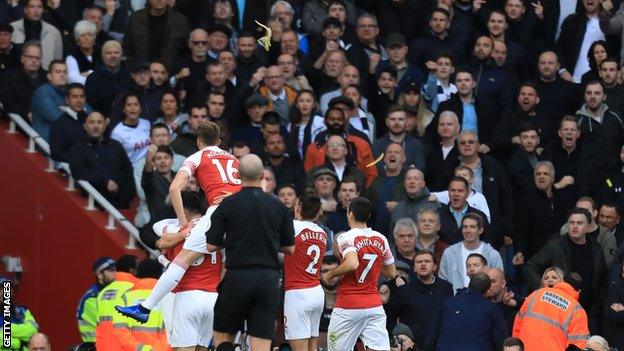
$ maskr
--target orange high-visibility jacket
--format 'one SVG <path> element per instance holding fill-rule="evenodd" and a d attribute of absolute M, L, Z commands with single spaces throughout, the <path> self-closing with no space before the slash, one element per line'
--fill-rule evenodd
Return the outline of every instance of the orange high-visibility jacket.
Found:
<path fill-rule="evenodd" d="M 131 274 L 123 272 L 116 272 L 116 280 L 100 291 L 97 298 L 97 317 L 98 323 L 96 329 L 96 346 L 97 350 L 116 351 L 121 350 L 121 346 L 114 334 L 113 327 L 113 316 L 119 313 L 113 308 L 117 305 L 123 305 L 122 295 L 132 287 L 138 279 Z"/>
<path fill-rule="evenodd" d="M 122 347 L 123 351 L 171 351 L 167 338 L 162 312 L 157 309 L 153 309 L 150 314 L 147 323 L 141 323 L 119 314 L 114 315 L 113 320 L 113 326 L 115 335 Z M 148 298 L 156 284 L 157 280 L 152 278 L 139 279 L 134 286 L 124 294 L 122 298 L 125 306 L 139 304 Z"/>
<path fill-rule="evenodd" d="M 513 328 L 513 336 L 518 337 L 524 342 L 526 351 L 564 351 L 570 343 L 582 349 L 585 348 L 589 335 L 587 314 L 578 301 L 579 293 L 570 285 L 562 281 L 552 288 L 542 288 L 533 292 L 526 300 L 516 317 Z"/>

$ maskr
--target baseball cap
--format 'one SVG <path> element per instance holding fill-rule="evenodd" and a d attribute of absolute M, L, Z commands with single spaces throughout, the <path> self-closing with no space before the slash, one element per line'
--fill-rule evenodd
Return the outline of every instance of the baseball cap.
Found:
<path fill-rule="evenodd" d="M 342 22 L 336 18 L 334 17 L 329 17 L 324 20 L 322 29 L 326 29 L 328 27 L 332 26 L 340 28 L 342 28 Z"/>
<path fill-rule="evenodd" d="M 386 41 L 386 45 L 387 47 L 398 46 L 402 46 L 406 45 L 405 37 L 400 33 L 393 33 L 388 36 L 388 37 Z"/>
<path fill-rule="evenodd" d="M 111 257 L 99 257 L 93 264 L 93 272 L 95 273 L 99 273 L 105 270 L 110 268 L 115 267 L 116 263 Z"/>
<path fill-rule="evenodd" d="M 10 24 L 6 23 L 0 23 L 0 32 L 6 32 L 13 33 L 14 29 Z"/>
<path fill-rule="evenodd" d="M 355 106 L 353 100 L 343 95 L 342 95 L 331 99 L 328 104 L 329 109 L 330 108 L 334 108 L 336 104 L 342 104 L 346 105 L 349 109 L 354 109 Z"/>
<path fill-rule="evenodd" d="M 395 336 L 404 335 L 408 337 L 413 340 L 414 340 L 414 336 L 412 330 L 406 325 L 402 323 L 398 323 L 394 328 L 392 331 L 392 335 Z"/>
<path fill-rule="evenodd" d="M 245 100 L 245 107 L 248 108 L 256 105 L 265 106 L 269 104 L 269 103 L 268 99 L 264 96 L 258 93 L 254 93 Z"/>
<path fill-rule="evenodd" d="M 420 93 L 420 86 L 416 83 L 412 81 L 407 84 L 403 90 L 405 92 L 415 92 Z"/>
<path fill-rule="evenodd" d="M 138 58 L 140 59 L 137 59 L 133 60 L 130 67 L 131 73 L 135 73 L 140 71 L 143 70 L 149 70 L 149 62 L 143 59 Z"/>
<path fill-rule="evenodd" d="M 324 167 L 317 170 L 313 173 L 313 179 L 315 179 L 320 176 L 323 175 L 329 175 L 333 177 L 338 184 L 339 180 L 339 179 L 336 173 L 332 170 L 328 168 Z"/>

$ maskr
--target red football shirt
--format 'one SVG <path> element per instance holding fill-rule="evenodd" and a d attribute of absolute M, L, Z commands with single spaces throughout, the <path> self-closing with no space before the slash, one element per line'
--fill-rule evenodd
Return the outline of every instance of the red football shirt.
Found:
<path fill-rule="evenodd" d="M 301 289 L 314 287 L 320 285 L 320 266 L 326 251 L 327 241 L 327 234 L 318 226 L 312 222 L 295 220 L 293 222 L 295 237 L 295 252 L 291 255 L 284 256 L 284 288 L 286 291 L 296 289 Z"/>
<path fill-rule="evenodd" d="M 184 162 L 180 170 L 186 172 L 191 176 L 195 176 L 199 185 L 205 193 L 208 204 L 213 206 L 216 197 L 227 192 L 237 193 L 241 188 L 241 182 L 238 171 L 239 165 L 239 161 L 227 151 L 223 150 L 216 146 L 209 146 L 189 156 Z"/>
<path fill-rule="evenodd" d="M 394 259 L 387 240 L 383 235 L 369 228 L 364 229 L 352 229 L 338 236 L 337 240 L 340 253 L 344 257 L 348 252 L 356 252 L 359 264 L 356 270 L 345 275 L 339 285 L 337 292 L 337 296 L 335 307 L 350 309 L 359 309 L 375 307 L 382 305 L 377 286 L 378 281 L 382 266 L 394 263 Z"/>

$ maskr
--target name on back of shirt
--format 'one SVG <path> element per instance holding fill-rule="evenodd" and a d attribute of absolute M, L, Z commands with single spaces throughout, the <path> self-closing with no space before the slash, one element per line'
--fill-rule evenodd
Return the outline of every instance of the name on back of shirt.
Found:
<path fill-rule="evenodd" d="M 361 249 L 366 246 L 372 246 L 378 249 L 383 252 L 384 250 L 384 246 L 382 242 L 369 238 L 362 238 L 358 240 L 357 240 L 355 244 L 355 247 L 358 252 Z"/>
<path fill-rule="evenodd" d="M 305 229 L 300 232 L 299 237 L 302 241 L 313 240 L 319 240 L 325 243 L 327 242 L 327 237 L 326 233 L 313 231 L 309 229 Z"/>

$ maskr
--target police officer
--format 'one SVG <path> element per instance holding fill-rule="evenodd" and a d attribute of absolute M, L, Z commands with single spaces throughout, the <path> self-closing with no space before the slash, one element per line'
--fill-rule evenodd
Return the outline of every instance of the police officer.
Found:
<path fill-rule="evenodd" d="M 22 350 L 27 347 L 31 337 L 37 333 L 39 327 L 31 312 L 26 307 L 12 303 L 11 306 L 11 345 L 9 350 Z M 10 301 L 15 301 L 16 283 L 8 277 L 0 276 L 0 286 L 3 286 L 3 282 L 10 281 L 12 285 Z M 2 315 L 0 315 L 0 321 L 4 326 L 4 320 Z"/>
<path fill-rule="evenodd" d="M 261 188 L 263 165 L 261 159 L 252 153 L 240 159 L 239 173 L 243 186 L 241 191 L 224 199 L 211 217 L 211 226 L 207 234 L 208 250 L 212 252 L 224 246 L 226 255 L 226 273 L 219 287 L 219 293 L 214 309 L 214 342 L 218 350 L 233 350 L 232 343 L 235 334 L 246 319 L 248 333 L 251 337 L 251 350 L 269 350 L 274 334 L 274 317 L 278 309 L 279 293 L 280 263 L 278 259 L 279 250 L 290 255 L 294 250 L 294 233 L 293 222 L 288 209 L 274 196 L 263 192 Z"/>
<path fill-rule="evenodd" d="M 77 322 L 83 343 L 95 343 L 95 334 L 97 323 L 97 295 L 102 289 L 115 280 L 115 275 L 116 271 L 115 262 L 111 257 L 99 257 L 93 264 L 93 272 L 97 281 L 85 292 L 78 305 L 77 312 Z"/>

